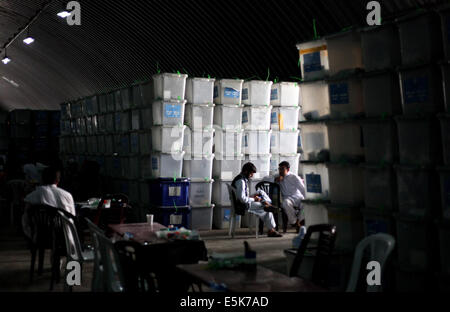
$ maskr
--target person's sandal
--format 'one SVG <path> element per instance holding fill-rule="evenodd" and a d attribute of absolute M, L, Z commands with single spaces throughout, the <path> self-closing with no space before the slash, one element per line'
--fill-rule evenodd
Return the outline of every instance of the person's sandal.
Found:
<path fill-rule="evenodd" d="M 283 237 L 281 234 L 276 231 L 273 231 L 268 233 L 268 237 L 273 238 L 278 238 Z"/>

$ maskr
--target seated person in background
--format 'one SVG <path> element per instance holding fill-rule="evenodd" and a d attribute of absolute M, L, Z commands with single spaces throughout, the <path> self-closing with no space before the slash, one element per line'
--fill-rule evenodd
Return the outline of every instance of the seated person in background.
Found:
<path fill-rule="evenodd" d="M 288 218 L 288 223 L 297 228 L 297 233 L 301 226 L 298 217 L 300 210 L 296 210 L 295 208 L 301 208 L 301 202 L 305 199 L 306 195 L 306 191 L 304 183 L 302 179 L 297 175 L 291 172 L 290 171 L 290 164 L 287 162 L 282 162 L 279 166 L 279 176 L 275 177 L 275 182 L 280 184 L 282 199 L 283 199 L 282 206 Z"/>
<path fill-rule="evenodd" d="M 42 170 L 46 167 L 42 164 L 37 162 L 35 158 L 34 157 L 30 157 L 28 162 L 23 166 L 23 170 L 25 175 L 25 179 L 28 183 L 33 184 L 41 184 L 42 180 L 41 175 Z"/>
<path fill-rule="evenodd" d="M 235 188 L 236 192 L 237 205 L 240 206 L 235 209 L 244 212 L 248 210 L 251 213 L 256 215 L 263 221 L 265 225 L 269 228 L 268 237 L 283 237 L 275 230 L 276 224 L 272 213 L 265 210 L 270 209 L 270 204 L 266 202 L 263 204 L 263 199 L 260 195 L 256 195 L 250 196 L 249 191 L 249 181 L 257 171 L 255 166 L 251 163 L 244 164 L 244 166 L 240 175 L 239 175 L 233 180 L 232 185 Z"/>
<path fill-rule="evenodd" d="M 22 222 L 24 233 L 29 237 L 31 237 L 30 225 L 28 223 L 28 218 L 27 211 L 30 205 L 46 205 L 57 208 L 60 208 L 75 216 L 76 213 L 75 208 L 74 201 L 71 194 L 62 189 L 58 188 L 58 186 L 60 179 L 60 172 L 54 168 L 50 167 L 44 169 L 42 176 L 43 186 L 37 187 L 35 191 L 26 196 L 24 200 L 27 205 L 25 208 L 25 212 L 22 218 Z"/>

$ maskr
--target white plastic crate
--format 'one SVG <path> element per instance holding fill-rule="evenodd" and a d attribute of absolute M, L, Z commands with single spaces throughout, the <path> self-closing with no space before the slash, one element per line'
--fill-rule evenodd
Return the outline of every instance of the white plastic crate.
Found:
<path fill-rule="evenodd" d="M 152 136 L 150 132 L 142 132 L 138 134 L 140 135 L 139 136 L 140 154 L 143 155 L 147 155 L 151 154 L 152 148 Z"/>
<path fill-rule="evenodd" d="M 179 152 L 183 150 L 184 133 L 187 127 L 185 125 L 180 127 L 152 127 L 152 149 L 159 152 L 166 153 Z"/>
<path fill-rule="evenodd" d="M 105 153 L 108 155 L 112 155 L 115 151 L 114 143 L 114 139 L 113 135 L 106 135 L 104 136 L 105 146 Z"/>
<path fill-rule="evenodd" d="M 105 136 L 103 135 L 99 135 L 97 136 L 98 150 L 99 154 L 104 155 L 102 154 L 106 154 L 106 153 Z"/>
<path fill-rule="evenodd" d="M 302 204 L 303 213 L 306 226 L 309 227 L 314 225 L 325 224 L 329 224 L 328 215 L 328 209 L 326 205 L 322 203 L 315 203 L 311 201 L 304 201 Z"/>
<path fill-rule="evenodd" d="M 306 200 L 314 200 L 318 199 L 323 200 L 330 200 L 329 189 L 329 182 L 328 169 L 325 164 L 319 163 L 302 163 L 302 169 L 305 183 L 306 191 Z"/>
<path fill-rule="evenodd" d="M 138 84 L 133 86 L 132 85 L 131 91 L 132 89 L 132 95 L 131 108 L 139 108 L 143 106 L 143 94 L 142 89 L 140 84 Z"/>
<path fill-rule="evenodd" d="M 164 73 L 153 76 L 154 88 L 154 100 L 174 100 L 183 101 L 185 98 L 186 85 L 186 81 L 188 76 L 184 74 L 176 74 Z"/>
<path fill-rule="evenodd" d="M 122 164 L 122 176 L 131 179 L 137 179 L 141 178 L 141 170 L 140 166 L 141 164 L 140 157 L 136 156 L 127 157 L 129 156 L 125 157 L 121 157 Z"/>
<path fill-rule="evenodd" d="M 328 82 L 320 80 L 322 81 L 307 82 L 301 83 L 301 99 L 302 113 L 306 120 L 310 120 L 325 119 L 330 117 L 330 100 Z"/>
<path fill-rule="evenodd" d="M 214 205 L 210 205 L 206 207 L 194 207 L 191 211 L 191 217 L 190 222 L 191 222 L 190 226 L 191 230 L 195 230 L 199 231 L 200 230 L 211 231 L 213 226 Z"/>
<path fill-rule="evenodd" d="M 441 271 L 446 274 L 450 274 L 450 251 L 448 247 L 449 245 L 450 247 L 450 227 L 449 222 L 441 222 L 439 225 L 439 237 L 440 245 Z"/>
<path fill-rule="evenodd" d="M 356 206 L 338 205 L 330 205 L 328 208 L 328 223 L 335 225 L 338 230 L 338 235 L 336 235 L 335 248 L 339 250 L 353 251 L 358 244 L 364 237 L 364 228 L 362 216 L 360 211 L 360 207 Z"/>
<path fill-rule="evenodd" d="M 440 175 L 440 180 L 441 190 L 442 214 L 444 219 L 449 220 L 450 220 L 450 168 L 446 167 L 447 168 L 438 168 L 438 171 Z"/>
<path fill-rule="evenodd" d="M 188 127 L 184 133 L 183 149 L 187 154 L 200 155 L 211 155 L 213 151 L 214 135 L 215 130 L 211 128 L 198 131 L 192 131 Z"/>
<path fill-rule="evenodd" d="M 400 43 L 398 32 L 395 23 L 389 23 L 376 27 L 371 26 L 366 28 L 361 31 L 361 42 L 364 67 L 366 71 L 373 71 L 394 68 L 401 64 Z"/>
<path fill-rule="evenodd" d="M 214 110 L 214 126 L 224 130 L 229 129 L 236 129 L 234 130 L 242 129 L 242 121 L 243 107 L 245 106 L 239 105 L 217 105 Z"/>
<path fill-rule="evenodd" d="M 243 130 L 216 130 L 214 140 L 214 155 L 222 157 L 233 157 L 238 156 L 242 154 Z"/>
<path fill-rule="evenodd" d="M 365 112 L 367 117 L 371 117 L 392 116 L 401 114 L 402 110 L 401 105 L 401 97 L 399 81 L 397 73 L 389 71 L 384 72 L 370 73 L 363 76 L 363 93 Z M 379 91 L 383 89 L 383 93 Z"/>
<path fill-rule="evenodd" d="M 120 131 L 120 127 L 116 129 L 115 120 L 115 116 L 113 113 L 109 113 L 104 115 L 105 129 L 105 133 L 112 133 L 116 132 L 117 129 L 118 133 Z"/>
<path fill-rule="evenodd" d="M 329 72 L 329 63 L 327 46 L 327 42 L 324 40 L 317 40 L 303 43 L 297 45 L 297 49 L 299 50 L 302 76 L 305 80 L 319 79 L 323 78 L 327 76 Z"/>
<path fill-rule="evenodd" d="M 201 105 L 193 104 L 187 104 L 185 108 L 185 124 L 194 130 L 202 130 L 206 128 L 212 128 L 214 119 L 214 110 L 215 104 L 205 104 Z"/>
<path fill-rule="evenodd" d="M 326 124 L 323 122 L 311 122 L 307 123 L 300 123 L 300 132 L 302 147 L 302 156 L 303 160 L 308 161 L 327 161 L 328 159 L 323 158 L 329 155 L 330 143 L 329 145 L 328 130 Z"/>
<path fill-rule="evenodd" d="M 328 51 L 329 67 L 330 67 L 329 71 L 330 77 L 344 70 L 359 68 L 363 68 L 361 42 L 360 32 L 357 30 L 351 30 L 347 32 L 343 32 L 326 37 L 325 39 L 327 43 Z"/>
<path fill-rule="evenodd" d="M 90 155 L 96 155 L 98 152 L 98 144 L 97 137 L 95 136 L 88 136 L 87 139 L 87 150 Z"/>
<path fill-rule="evenodd" d="M 398 206 L 399 213 L 419 217 L 434 215 L 437 209 L 435 209 L 439 203 L 437 199 L 439 193 L 438 184 L 434 170 L 426 167 L 414 166 L 405 166 L 399 165 L 395 166 L 397 174 Z"/>
<path fill-rule="evenodd" d="M 271 129 L 271 116 L 272 106 L 265 107 L 257 106 L 247 106 L 243 109 L 242 120 L 242 125 L 245 130 L 262 130 L 267 131 Z"/>
<path fill-rule="evenodd" d="M 242 105 L 242 90 L 244 81 L 236 79 L 235 80 L 231 79 L 223 79 L 221 80 L 216 80 L 214 87 L 214 100 L 215 104 L 224 105 Z"/>
<path fill-rule="evenodd" d="M 101 94 L 91 99 L 91 106 L 92 114 L 104 114 L 108 112 L 107 99 L 107 95 L 105 94 Z M 97 111 L 96 113 L 94 112 Z"/>
<path fill-rule="evenodd" d="M 270 154 L 266 154 L 268 155 L 248 156 L 248 154 L 245 158 L 245 162 L 243 163 L 247 163 L 250 162 L 254 164 L 257 169 L 257 173 L 254 174 L 253 179 L 261 179 L 266 177 L 270 175 L 270 171 L 271 159 L 272 155 Z"/>
<path fill-rule="evenodd" d="M 151 107 L 146 107 L 141 109 L 141 126 L 142 130 L 151 130 L 151 129 L 153 125 L 153 108 Z"/>
<path fill-rule="evenodd" d="M 271 129 L 276 131 L 291 130 L 298 130 L 300 107 L 273 107 L 271 114 Z"/>
<path fill-rule="evenodd" d="M 129 191 L 129 200 L 133 207 L 139 209 L 138 211 L 137 209 L 137 213 L 140 213 L 141 211 L 139 205 L 137 208 L 136 205 L 139 204 L 140 194 L 139 182 L 135 180 L 130 180 L 132 181 L 127 181 L 129 185 L 128 187 Z M 139 215 L 135 216 L 140 219 L 142 217 Z"/>
<path fill-rule="evenodd" d="M 392 213 L 397 208 L 397 189 L 395 173 L 390 166 L 368 165 L 367 163 L 364 167 L 364 186 L 365 206 L 370 209 L 383 213 Z"/>
<path fill-rule="evenodd" d="M 144 181 L 140 181 L 139 184 L 140 192 L 140 203 L 145 206 L 149 206 L 150 204 L 150 199 L 149 186 L 148 182 Z"/>
<path fill-rule="evenodd" d="M 232 184 L 232 180 L 215 180 L 213 184 L 213 188 L 212 199 L 213 203 L 217 206 L 231 206 L 231 202 L 229 196 L 228 187 L 227 189 L 227 184 L 231 185 Z"/>
<path fill-rule="evenodd" d="M 330 151 L 330 159 L 332 162 L 349 161 L 361 162 L 365 158 L 362 136 L 362 129 L 358 122 L 343 122 L 335 121 L 327 123 Z"/>
<path fill-rule="evenodd" d="M 419 63 L 428 63 L 441 58 L 443 49 L 439 17 L 434 13 L 426 12 L 424 13 L 414 13 L 396 20 L 399 31 L 401 48 L 402 65 L 407 65 Z"/>
<path fill-rule="evenodd" d="M 230 225 L 231 213 L 231 206 L 224 206 L 216 205 L 214 209 L 213 218 L 214 227 L 218 229 L 229 229 Z M 235 229 L 237 229 L 241 228 L 241 216 L 236 216 Z"/>
<path fill-rule="evenodd" d="M 244 132 L 243 141 L 243 153 L 247 155 L 265 155 L 270 154 L 271 150 L 271 145 L 272 131 L 248 131 L 250 130 Z"/>
<path fill-rule="evenodd" d="M 328 85 L 329 93 L 330 113 L 332 118 L 346 118 L 358 116 L 364 114 L 364 107 L 362 87 L 362 83 L 360 77 L 356 76 L 349 76 L 349 77 L 330 80 L 328 81 L 329 87 Z"/>
<path fill-rule="evenodd" d="M 184 158 L 183 169 L 183 176 L 187 178 L 196 179 L 211 180 L 212 176 L 213 165 L 214 155 L 196 155 L 186 154 Z"/>
<path fill-rule="evenodd" d="M 153 153 L 151 157 L 151 162 L 152 176 L 156 178 L 182 178 L 182 168 L 183 162 L 184 152 L 177 154 L 173 153 L 171 154 Z"/>
<path fill-rule="evenodd" d="M 131 130 L 131 112 L 129 111 L 124 111 L 123 113 L 122 111 L 121 122 L 121 126 L 120 131 L 123 132 L 127 132 Z"/>
<path fill-rule="evenodd" d="M 441 68 L 443 83 L 444 97 L 445 111 L 446 113 L 450 113 L 450 65 L 448 61 L 442 64 L 441 63 Z"/>
<path fill-rule="evenodd" d="M 129 134 L 122 134 L 120 137 L 120 146 L 118 146 L 118 148 L 120 155 L 126 156 L 130 154 L 130 138 Z"/>
<path fill-rule="evenodd" d="M 277 175 L 278 173 L 278 168 L 280 163 L 285 161 L 289 163 L 290 165 L 290 172 L 291 172 L 298 175 L 299 173 L 300 158 L 300 154 L 285 155 L 273 154 L 272 155 L 270 172 L 271 170 L 271 175 Z"/>
<path fill-rule="evenodd" d="M 192 207 L 203 207 L 211 205 L 212 197 L 212 188 L 214 180 L 196 179 L 191 179 L 189 190 L 189 205 Z"/>
<path fill-rule="evenodd" d="M 248 81 L 243 84 L 242 97 L 242 103 L 246 105 L 259 106 L 270 106 L 271 96 L 271 89 L 274 82 L 268 81 Z"/>
<path fill-rule="evenodd" d="M 104 115 L 99 115 L 97 116 L 98 128 L 98 133 L 103 134 L 107 133 L 106 128 L 106 116 Z M 76 123 L 73 124 L 73 130 L 75 134 L 76 132 Z"/>
<path fill-rule="evenodd" d="M 152 103 L 153 105 L 154 97 L 154 90 L 153 81 L 149 81 L 145 83 L 144 82 L 141 86 L 142 100 L 142 106 L 145 107 L 151 107 Z"/>
<path fill-rule="evenodd" d="M 186 101 L 157 101 L 153 103 L 153 126 L 180 126 L 184 124 L 184 119 L 185 107 Z"/>
<path fill-rule="evenodd" d="M 122 101 L 121 90 L 117 90 L 113 92 L 114 94 L 114 99 L 115 107 L 114 111 L 117 112 L 123 111 L 122 110 Z"/>
<path fill-rule="evenodd" d="M 388 120 L 375 119 L 373 120 L 367 120 L 362 123 L 364 140 L 365 160 L 368 163 L 380 164 L 381 162 L 386 163 L 395 163 L 398 157 L 398 150 L 397 129 L 394 121 Z"/>
<path fill-rule="evenodd" d="M 140 161 L 140 166 L 141 174 L 141 178 L 146 179 L 151 178 L 152 176 L 152 161 L 150 156 L 148 155 L 142 156 L 141 154 Z M 142 194 L 142 189 L 141 192 Z"/>
<path fill-rule="evenodd" d="M 300 103 L 300 88 L 297 82 L 282 82 L 278 83 L 272 85 L 271 94 L 271 105 L 278 107 L 279 106 L 286 106 L 297 107 Z"/>
<path fill-rule="evenodd" d="M 213 178 L 220 180 L 225 180 L 229 181 L 233 179 L 238 175 L 239 175 L 242 169 L 244 158 L 243 154 L 238 156 L 230 158 L 217 156 L 214 160 L 213 165 Z"/>
<path fill-rule="evenodd" d="M 108 113 L 112 113 L 115 112 L 116 103 L 115 102 L 115 94 L 116 93 L 112 92 L 108 94 L 107 95 L 107 111 Z"/>
<path fill-rule="evenodd" d="M 137 131 L 141 129 L 141 110 L 137 109 L 133 109 L 131 113 L 131 130 L 133 131 Z"/>
<path fill-rule="evenodd" d="M 72 118 L 71 115 L 71 104 L 69 103 L 64 103 L 60 105 L 61 109 L 61 118 L 64 119 L 68 119 Z"/>
<path fill-rule="evenodd" d="M 122 110 L 127 110 L 131 108 L 132 96 L 132 89 L 131 87 L 127 87 L 120 90 L 121 98 L 121 106 Z"/>
<path fill-rule="evenodd" d="M 334 164 L 328 163 L 329 187 L 330 199 L 333 204 L 344 205 L 358 205 L 364 203 L 364 175 L 363 168 L 359 167 L 360 166 Z"/>
<path fill-rule="evenodd" d="M 188 103 L 201 104 L 213 104 L 214 98 L 214 87 L 215 79 L 207 78 L 188 78 L 186 84 L 186 98 Z"/>
<path fill-rule="evenodd" d="M 122 126 L 122 111 L 121 111 L 114 113 L 114 132 L 121 132 Z"/>
<path fill-rule="evenodd" d="M 96 134 L 100 133 L 98 131 L 98 122 L 97 115 L 95 115 L 91 117 L 91 124 L 92 130 L 92 134 Z"/>
<path fill-rule="evenodd" d="M 288 130 L 284 131 L 274 131 L 271 133 L 270 146 L 270 150 L 272 154 L 293 154 L 297 153 L 298 146 L 298 142 L 299 130 L 291 131 Z"/>
<path fill-rule="evenodd" d="M 405 164 L 411 164 L 432 165 L 438 162 L 441 157 L 440 149 L 439 132 L 437 122 L 432 118 L 428 118 L 399 116 L 396 117 L 398 134 L 400 163 Z"/>
<path fill-rule="evenodd" d="M 140 134 L 137 132 L 132 132 L 134 133 L 130 133 L 130 153 L 133 154 L 139 154 L 140 152 Z"/>
<path fill-rule="evenodd" d="M 440 69 L 435 65 L 426 65 L 424 66 L 417 66 L 403 67 L 400 71 L 400 77 L 403 114 L 430 113 L 435 113 L 443 111 L 442 86 L 442 81 Z"/>

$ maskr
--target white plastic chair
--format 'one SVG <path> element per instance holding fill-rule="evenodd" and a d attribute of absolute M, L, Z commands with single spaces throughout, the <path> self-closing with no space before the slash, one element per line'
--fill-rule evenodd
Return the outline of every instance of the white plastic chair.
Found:
<path fill-rule="evenodd" d="M 370 261 L 376 261 L 380 264 L 381 270 L 381 274 L 383 274 L 386 262 L 395 247 L 395 238 L 390 235 L 381 233 L 366 238 L 359 243 L 356 249 L 354 257 L 350 279 L 347 289 L 347 292 L 355 292 L 357 287 L 360 271 L 363 254 L 366 248 L 370 247 Z M 382 292 L 382 286 L 367 286 L 367 292 Z"/>
<path fill-rule="evenodd" d="M 229 196 L 231 203 L 230 221 L 229 232 L 229 236 L 234 239 L 235 233 L 236 222 L 235 203 L 236 197 L 235 193 L 236 191 L 234 187 L 233 188 L 230 184 L 226 184 L 229 192 Z M 259 237 L 259 230 L 258 225 L 259 217 L 249 211 L 247 211 L 246 216 L 248 221 L 250 233 L 251 232 L 253 231 L 250 225 L 250 223 L 252 215 L 255 221 L 255 225 L 256 239 L 260 238 Z"/>

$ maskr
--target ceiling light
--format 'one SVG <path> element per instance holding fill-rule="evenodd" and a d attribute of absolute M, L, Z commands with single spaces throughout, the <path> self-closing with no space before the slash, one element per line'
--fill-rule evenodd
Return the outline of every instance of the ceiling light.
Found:
<path fill-rule="evenodd" d="M 71 13 L 67 11 L 61 11 L 63 12 L 59 12 L 57 15 L 62 18 L 66 18 L 71 15 Z"/>
<path fill-rule="evenodd" d="M 11 59 L 6 56 L 2 59 L 3 64 L 5 64 L 5 65 L 11 62 Z"/>
<path fill-rule="evenodd" d="M 32 44 L 35 40 L 33 37 L 28 37 L 22 41 L 24 42 L 24 43 L 28 45 Z"/>

